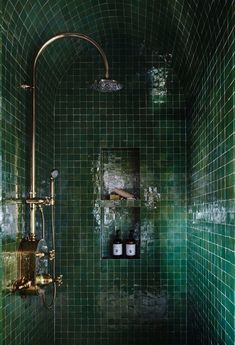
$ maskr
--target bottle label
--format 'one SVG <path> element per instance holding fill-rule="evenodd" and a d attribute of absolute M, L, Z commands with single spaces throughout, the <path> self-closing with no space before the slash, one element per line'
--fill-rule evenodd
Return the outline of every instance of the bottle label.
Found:
<path fill-rule="evenodd" d="M 134 244 L 126 244 L 126 256 L 134 256 L 136 253 L 136 245 Z"/>
<path fill-rule="evenodd" d="M 113 244 L 113 254 L 114 256 L 118 256 L 122 255 L 122 244 Z"/>

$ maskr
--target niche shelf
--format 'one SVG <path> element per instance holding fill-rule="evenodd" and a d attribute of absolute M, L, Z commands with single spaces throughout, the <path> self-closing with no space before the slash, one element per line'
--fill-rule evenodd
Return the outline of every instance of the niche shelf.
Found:
<path fill-rule="evenodd" d="M 120 230 L 121 237 L 124 243 L 128 239 L 129 231 L 132 230 L 134 231 L 134 237 L 136 244 L 136 254 L 134 259 L 138 259 L 140 256 L 140 208 L 134 207 L 130 208 L 122 207 L 103 207 L 102 210 L 102 233 L 101 242 L 102 258 L 107 259 L 112 258 L 112 244 L 115 237 L 115 230 Z M 123 245 L 123 255 L 121 259 L 125 259 L 125 245 Z"/>
<path fill-rule="evenodd" d="M 141 201 L 139 200 L 100 200 L 99 203 L 101 207 L 140 207 L 141 205 Z"/>
<path fill-rule="evenodd" d="M 101 257 L 108 259 L 112 258 L 112 244 L 115 237 L 115 231 L 120 229 L 121 237 L 124 243 L 128 239 L 129 231 L 133 229 L 136 246 L 136 252 L 135 259 L 140 257 L 140 166 L 139 149 L 133 148 L 105 148 L 101 150 L 101 175 L 100 179 L 101 183 L 101 196 L 100 200 L 101 212 Z M 125 246 L 123 246 L 123 254 L 125 252 Z M 125 259 L 125 254 L 121 257 Z"/>

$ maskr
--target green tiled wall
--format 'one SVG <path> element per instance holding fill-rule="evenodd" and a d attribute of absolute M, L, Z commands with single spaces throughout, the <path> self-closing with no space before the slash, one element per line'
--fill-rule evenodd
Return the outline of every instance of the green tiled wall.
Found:
<path fill-rule="evenodd" d="M 202 64 L 204 70 L 203 77 L 199 78 L 201 71 L 195 69 L 195 78 L 198 82 L 192 86 L 193 99 L 191 113 L 189 119 L 189 145 L 188 149 L 189 163 L 189 199 L 188 244 L 188 310 L 189 340 L 193 344 L 222 344 L 231 345 L 235 343 L 234 326 L 235 309 L 234 305 L 235 277 L 234 235 L 235 223 L 235 199 L 234 188 L 235 180 L 234 161 L 235 157 L 234 126 L 234 36 L 233 31 L 234 7 L 224 4 L 223 15 L 227 9 L 227 15 L 221 18 L 221 32 L 215 32 L 215 41 L 217 38 L 217 50 L 207 50 Z M 217 12 L 219 17 L 221 6 Z"/>
<path fill-rule="evenodd" d="M 0 229 L 0 291 L 2 291 L 2 286 L 3 268 L 1 256 L 2 254 L 2 236 L 1 227 Z M 0 345 L 2 345 L 3 332 L 2 329 L 2 321 L 3 317 L 2 310 L 2 302 L 1 293 L 0 295 Z M 0 104 L 2 104 L 2 87 L 1 89 L 2 83 L 2 77 L 1 79 L 2 73 L 2 49 L 0 52 L 0 99 Z M 2 190 L 2 159 L 0 159 L 0 175 L 1 173 L 0 180 L 0 196 L 2 193 L 1 188 Z M 2 134 L 0 130 L 0 152 L 2 152 Z M 1 32 L 2 30 L 2 8 L 0 7 L 1 17 L 0 24 Z M 2 203 L 0 203 L 0 211 L 2 215 Z M 0 43 L 2 47 L 2 37 L 0 34 Z M 2 123 L 2 112 L 0 115 L 0 123 Z"/>
<path fill-rule="evenodd" d="M 118 94 L 98 94 L 89 89 L 89 84 L 100 72 L 100 63 L 97 59 L 97 52 L 92 51 L 73 65 L 62 81 L 58 91 L 55 109 L 55 142 L 56 166 L 60 171 L 60 182 L 57 233 L 58 268 L 64 276 L 64 286 L 60 289 L 56 311 L 56 344 L 144 344 L 155 344 L 157 338 L 159 344 L 186 344 L 186 193 L 186 181 L 185 110 L 184 97 L 177 78 L 173 71 L 171 61 L 167 61 L 167 54 L 154 54 L 138 44 L 134 47 L 127 37 L 121 37 L 110 43 L 106 42 L 106 47 L 111 65 L 112 77 L 122 81 L 126 87 Z M 100 243 L 102 228 L 100 224 L 100 158 L 101 148 L 139 148 L 140 156 L 140 168 L 141 204 L 140 208 L 141 238 L 140 259 L 132 261 L 128 260 L 101 259 L 101 248 Z M 161 201 L 156 204 L 156 208 L 149 206 L 145 197 L 145 191 L 150 187 L 157 187 L 161 196 Z M 165 74 L 161 85 L 156 72 Z M 152 75 L 154 66 L 156 75 Z"/>
<path fill-rule="evenodd" d="M 3 59 L 1 69 L 2 115 L 2 215 L 1 233 L 3 240 L 3 339 L 4 344 L 36 344 L 42 336 L 52 342 L 53 318 L 42 307 L 38 298 L 24 301 L 6 291 L 5 285 L 16 276 L 15 253 L 19 239 L 27 228 L 28 216 L 23 202 L 29 187 L 29 144 L 31 95 L 18 88 L 19 83 L 31 81 L 33 57 L 42 43 L 58 32 L 79 30 L 96 39 L 107 51 L 114 65 L 115 76 L 124 81 L 126 90 L 119 95 L 108 97 L 85 91 L 89 81 L 96 77 L 95 69 L 100 65 L 98 58 L 88 77 L 86 73 L 90 59 L 79 60 L 80 52 L 89 51 L 88 57 L 98 56 L 84 44 L 75 40 L 64 40 L 49 47 L 39 61 L 39 85 L 37 137 L 37 173 L 39 194 L 47 194 L 49 172 L 53 165 L 53 141 L 62 138 L 56 154 L 58 164 L 62 166 L 58 210 L 61 221 L 58 243 L 59 259 L 58 272 L 65 273 L 65 284 L 57 301 L 58 307 L 56 341 L 74 344 L 76 338 L 90 345 L 96 336 L 97 343 L 125 342 L 136 329 L 141 330 L 144 322 L 147 332 L 157 313 L 150 321 L 143 305 L 159 310 L 159 301 L 167 301 L 167 320 L 160 316 L 155 331 L 160 335 L 161 342 L 180 343 L 185 341 L 185 317 L 177 306 L 185 297 L 185 267 L 183 247 L 185 233 L 181 229 L 185 221 L 184 206 L 177 205 L 178 195 L 184 194 L 183 182 L 175 178 L 183 175 L 185 156 L 179 158 L 178 153 L 185 149 L 184 121 L 182 117 L 182 90 L 176 95 L 149 94 L 152 82 L 146 79 L 146 63 L 151 68 L 163 51 L 168 53 L 166 60 L 172 56 L 172 65 L 180 80 L 188 97 L 188 197 L 189 201 L 188 254 L 188 344 L 231 344 L 233 335 L 234 299 L 230 296 L 235 284 L 230 271 L 234 269 L 234 253 L 231 247 L 234 235 L 234 129 L 232 89 L 234 57 L 233 46 L 234 1 L 212 0 L 139 0 L 92 0 L 18 1 L 8 0 L 3 3 Z M 99 148 L 109 146 L 135 147 L 135 143 L 140 148 L 142 163 L 141 170 L 145 183 L 141 186 L 143 199 L 145 187 L 156 182 L 161 193 L 161 201 L 157 210 L 150 210 L 141 205 L 142 235 L 151 233 L 151 239 L 144 237 L 142 259 L 133 262 L 98 261 L 99 249 L 99 228 L 97 214 L 98 183 Z M 63 75 L 63 79 L 56 104 L 59 131 L 53 132 L 52 110 L 55 92 Z M 112 52 L 112 42 L 120 31 L 125 33 L 123 50 L 119 43 Z M 125 41 L 138 42 L 139 49 L 131 47 L 123 58 L 119 51 L 126 52 Z M 84 80 L 84 89 L 79 87 L 79 93 L 70 88 L 78 74 L 80 86 Z M 66 79 L 65 75 L 73 62 L 78 59 L 79 65 L 74 65 Z M 115 339 L 114 323 L 120 326 Z M 118 295 L 119 306 L 112 298 L 114 294 Z M 172 224 L 177 226 L 178 232 L 170 231 Z M 148 334 L 143 342 L 152 344 Z M 171 83 L 170 89 L 179 90 L 177 85 Z M 144 46 L 152 47 L 152 51 L 145 52 Z M 131 292 L 133 281 L 138 283 Z M 177 332 L 180 338 L 172 340 Z M 144 337 L 142 331 L 135 336 Z M 167 172 L 170 168 L 174 170 L 171 175 Z M 159 296 L 155 303 L 152 297 Z M 129 323 L 126 318 L 131 315 Z M 144 287 L 140 292 L 139 285 Z"/>

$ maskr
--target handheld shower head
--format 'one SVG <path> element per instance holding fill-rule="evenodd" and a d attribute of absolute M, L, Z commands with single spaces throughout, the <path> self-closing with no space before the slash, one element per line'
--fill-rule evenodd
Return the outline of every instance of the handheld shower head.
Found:
<path fill-rule="evenodd" d="M 51 172 L 50 185 L 50 203 L 52 206 L 55 205 L 55 178 L 57 178 L 59 174 L 59 171 L 57 169 L 53 169 Z"/>
<path fill-rule="evenodd" d="M 53 169 L 51 172 L 51 178 L 55 179 L 56 178 L 58 177 L 59 173 L 60 172 L 56 169 Z"/>

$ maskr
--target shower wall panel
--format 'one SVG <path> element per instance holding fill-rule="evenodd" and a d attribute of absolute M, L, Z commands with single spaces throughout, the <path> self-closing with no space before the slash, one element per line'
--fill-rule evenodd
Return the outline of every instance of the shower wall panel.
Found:
<path fill-rule="evenodd" d="M 55 107 L 56 121 L 55 142 L 56 166 L 61 171 L 57 222 L 57 260 L 59 269 L 64 275 L 64 284 L 59 292 L 56 310 L 56 344 L 104 345 L 155 344 L 158 338 L 158 344 L 186 344 L 186 182 L 185 113 L 184 95 L 172 67 L 169 54 L 159 54 L 153 53 L 142 46 L 135 47 L 124 37 L 111 44 L 104 47 L 109 57 L 112 76 L 124 83 L 124 90 L 115 94 L 98 94 L 90 89 L 89 82 L 103 74 L 95 54 L 89 54 L 74 64 L 62 81 L 58 93 Z M 141 238 L 140 259 L 132 260 L 125 259 L 119 260 L 101 258 L 101 209 L 100 205 L 101 193 L 101 148 L 112 149 L 118 148 L 139 149 L 140 181 L 140 228 Z M 113 215 L 111 211 L 104 219 L 112 227 Z M 121 183 L 121 177 L 117 170 L 115 177 Z"/>
<path fill-rule="evenodd" d="M 188 149 L 189 163 L 189 179 L 188 248 L 188 318 L 189 344 L 212 344 L 231 345 L 235 344 L 234 331 L 234 317 L 235 313 L 234 300 L 235 277 L 234 273 L 235 263 L 234 259 L 235 199 L 234 189 L 235 181 L 234 161 L 235 153 L 234 131 L 235 127 L 234 110 L 234 50 L 233 19 L 234 13 L 233 8 L 225 4 L 221 15 L 221 8 L 218 8 L 217 15 L 221 23 L 220 32 L 216 32 L 216 49 L 212 51 L 207 51 L 204 57 L 203 67 L 204 71 L 201 78 L 201 70 L 196 70 L 192 93 L 194 97 L 192 104 L 192 109 L 189 120 L 189 145 Z"/>

